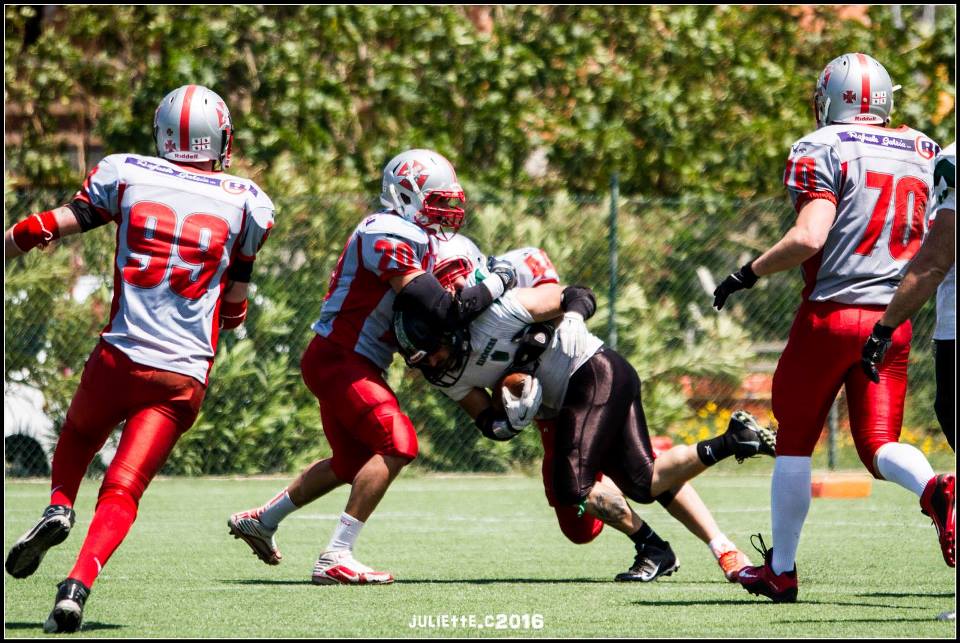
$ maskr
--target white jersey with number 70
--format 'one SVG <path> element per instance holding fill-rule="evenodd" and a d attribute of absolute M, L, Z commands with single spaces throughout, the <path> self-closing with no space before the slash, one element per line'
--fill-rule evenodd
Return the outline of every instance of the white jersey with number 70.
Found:
<path fill-rule="evenodd" d="M 822 250 L 803 264 L 804 298 L 813 301 L 828 301 L 856 305 L 887 305 L 891 299 L 908 262 L 918 251 L 927 228 L 926 211 L 933 184 L 933 160 L 941 148 L 921 132 L 905 126 L 895 129 L 869 125 L 839 124 L 821 128 L 797 141 L 793 146 L 786 164 L 784 180 L 797 211 L 813 199 L 828 199 L 836 205 L 836 218 Z"/>

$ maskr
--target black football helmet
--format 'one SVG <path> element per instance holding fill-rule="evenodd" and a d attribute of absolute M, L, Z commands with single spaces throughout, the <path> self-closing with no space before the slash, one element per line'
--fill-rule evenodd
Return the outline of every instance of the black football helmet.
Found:
<path fill-rule="evenodd" d="M 395 312 L 393 321 L 394 331 L 402 355 L 408 367 L 419 369 L 431 384 L 444 388 L 452 386 L 461 378 L 470 354 L 470 338 L 468 329 L 464 327 L 449 331 L 442 330 L 414 311 L 409 309 Z M 442 348 L 448 348 L 448 354 L 441 363 L 431 366 L 428 358 Z"/>

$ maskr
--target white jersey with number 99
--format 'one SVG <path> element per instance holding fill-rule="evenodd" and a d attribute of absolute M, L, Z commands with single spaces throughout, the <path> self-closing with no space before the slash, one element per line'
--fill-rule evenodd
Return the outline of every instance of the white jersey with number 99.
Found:
<path fill-rule="evenodd" d="M 219 328 L 218 311 L 228 267 L 235 258 L 252 262 L 274 223 L 274 205 L 253 181 L 219 172 L 207 172 L 185 167 L 160 158 L 118 153 L 105 158 L 92 170 L 75 198 L 88 202 L 105 223 L 111 220 L 118 225 L 113 298 L 110 320 L 100 336 L 139 364 L 188 375 L 206 384 L 216 348 Z"/>

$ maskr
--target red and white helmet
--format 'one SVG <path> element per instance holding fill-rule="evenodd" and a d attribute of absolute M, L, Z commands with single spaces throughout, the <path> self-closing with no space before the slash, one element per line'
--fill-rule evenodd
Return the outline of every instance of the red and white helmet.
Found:
<path fill-rule="evenodd" d="M 452 288 L 460 277 L 466 278 L 466 286 L 471 286 L 482 281 L 489 275 L 487 267 L 487 258 L 472 240 L 460 233 L 448 239 L 442 240 L 437 244 L 436 261 L 433 271 L 434 275 L 444 288 Z"/>
<path fill-rule="evenodd" d="M 204 86 L 196 85 L 185 85 L 167 94 L 160 103 L 155 113 L 154 134 L 158 156 L 171 160 L 191 163 L 213 161 L 215 170 L 222 170 L 230 167 L 233 132 L 232 122 L 228 108 L 219 95 Z"/>
<path fill-rule="evenodd" d="M 893 86 L 887 71 L 877 60 L 863 53 L 847 53 L 836 58 L 826 65 L 818 79 L 813 99 L 813 107 L 818 128 L 834 123 L 855 123 L 885 125 L 890 119 L 894 104 L 893 94 L 900 86 Z"/>
<path fill-rule="evenodd" d="M 383 171 L 381 202 L 385 207 L 425 229 L 437 234 L 443 231 L 455 233 L 462 225 L 465 213 L 462 206 L 466 198 L 453 167 L 447 159 L 434 151 L 423 149 L 413 149 L 401 153 L 389 161 Z"/>

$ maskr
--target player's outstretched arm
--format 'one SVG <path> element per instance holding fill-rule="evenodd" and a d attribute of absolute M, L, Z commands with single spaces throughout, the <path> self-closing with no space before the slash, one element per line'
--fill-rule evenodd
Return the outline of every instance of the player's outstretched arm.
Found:
<path fill-rule="evenodd" d="M 44 247 L 54 240 L 81 232 L 81 226 L 73 210 L 66 206 L 62 206 L 55 209 L 33 214 L 11 226 L 5 233 L 4 242 L 5 261 L 21 256 L 37 246 Z"/>
<path fill-rule="evenodd" d="M 394 310 L 403 310 L 413 304 L 430 313 L 439 324 L 448 329 L 459 327 L 468 323 L 477 317 L 510 287 L 516 283 L 516 274 L 512 270 L 493 274 L 498 278 L 485 280 L 481 283 L 464 289 L 453 295 L 446 290 L 432 273 L 417 271 L 390 278 L 391 287 L 398 293 L 394 305 Z"/>
<path fill-rule="evenodd" d="M 776 244 L 754 260 L 746 264 L 739 270 L 727 276 L 714 291 L 714 307 L 720 311 L 729 295 L 740 290 L 751 288 L 760 277 L 796 267 L 820 251 L 825 244 L 836 215 L 836 206 L 828 199 L 813 199 L 800 209 L 796 223 Z"/>
<path fill-rule="evenodd" d="M 582 320 L 588 319 L 596 312 L 596 299 L 591 289 L 581 286 L 563 286 L 556 284 L 544 284 L 531 288 L 521 288 L 514 291 L 518 302 L 528 311 L 536 322 L 551 320 L 565 314 L 578 314 Z"/>
<path fill-rule="evenodd" d="M 934 293 L 955 261 L 956 240 L 955 235 L 955 210 L 941 209 L 938 213 L 930 232 L 917 254 L 910 263 L 903 279 L 880 321 L 881 324 L 891 328 L 897 327 L 915 314 Z"/>
<path fill-rule="evenodd" d="M 955 261 L 955 210 L 941 209 L 938 213 L 930 232 L 917 254 L 910 263 L 906 273 L 885 312 L 862 347 L 861 366 L 868 378 L 876 384 L 880 381 L 879 369 L 891 344 L 894 330 L 915 314 L 934 293 Z"/>

